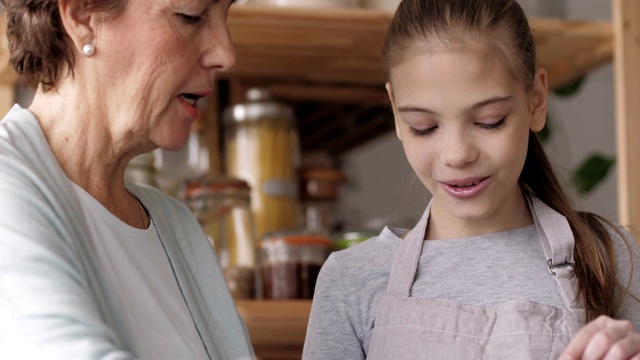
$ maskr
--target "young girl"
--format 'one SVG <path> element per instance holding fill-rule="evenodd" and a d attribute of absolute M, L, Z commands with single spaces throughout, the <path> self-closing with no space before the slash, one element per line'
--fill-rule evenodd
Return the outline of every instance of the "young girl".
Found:
<path fill-rule="evenodd" d="M 389 78 L 387 86 L 395 117 L 396 131 L 411 166 L 433 197 L 420 222 L 410 231 L 386 228 L 382 233 L 358 246 L 331 255 L 319 276 L 309 323 L 303 359 L 558 359 L 640 359 L 640 336 L 636 329 L 640 324 L 640 252 L 634 240 L 622 229 L 595 215 L 574 210 L 553 171 L 535 133 L 544 127 L 547 108 L 548 79 L 545 70 L 536 68 L 535 44 L 525 15 L 515 0 L 402 0 L 390 26 L 383 55 Z"/>

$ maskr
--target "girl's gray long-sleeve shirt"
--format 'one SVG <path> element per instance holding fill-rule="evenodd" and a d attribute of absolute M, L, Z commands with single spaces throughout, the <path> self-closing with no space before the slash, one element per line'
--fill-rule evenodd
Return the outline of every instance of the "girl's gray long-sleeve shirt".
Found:
<path fill-rule="evenodd" d="M 565 308 L 553 276 L 549 272 L 542 246 L 537 237 L 535 225 L 522 228 L 476 237 L 424 242 L 418 270 L 412 289 L 411 296 L 447 299 L 467 304 L 488 307 L 512 300 L 526 300 L 544 303 Z M 357 246 L 332 254 L 322 268 L 317 283 L 304 348 L 303 359 L 365 359 L 374 323 L 375 310 L 381 296 L 385 293 L 392 262 L 401 236 L 407 231 L 386 228 L 379 236 L 372 238 Z M 627 285 L 631 273 L 630 254 L 624 241 L 617 236 L 614 241 L 620 283 Z M 629 291 L 640 297 L 640 251 L 634 239 L 629 236 L 628 242 L 633 252 L 633 279 Z M 621 308 L 621 318 L 629 319 L 640 329 L 640 303 L 627 297 Z"/>

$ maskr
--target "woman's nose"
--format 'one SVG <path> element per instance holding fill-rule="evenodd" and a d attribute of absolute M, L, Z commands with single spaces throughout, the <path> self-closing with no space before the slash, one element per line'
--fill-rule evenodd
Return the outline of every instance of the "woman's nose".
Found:
<path fill-rule="evenodd" d="M 212 69 L 221 72 L 226 72 L 232 69 L 235 64 L 236 60 L 235 52 L 231 43 L 230 35 L 226 24 L 219 24 L 218 26 L 214 26 L 211 32 L 212 36 L 204 40 L 206 49 L 201 59 L 202 66 L 208 69 Z"/>

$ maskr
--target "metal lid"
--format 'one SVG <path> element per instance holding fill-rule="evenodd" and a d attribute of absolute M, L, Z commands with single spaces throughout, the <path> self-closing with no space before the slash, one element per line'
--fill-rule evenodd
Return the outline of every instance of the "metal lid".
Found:
<path fill-rule="evenodd" d="M 266 237 L 261 240 L 261 245 L 263 248 L 280 244 L 303 246 L 319 246 L 328 248 L 332 246 L 332 241 L 328 238 L 316 235 L 306 235 L 304 234 L 296 235 L 289 235 Z"/>
<path fill-rule="evenodd" d="M 246 181 L 238 178 L 226 176 L 200 176 L 185 179 L 181 184 L 179 192 L 179 197 L 185 199 L 196 198 L 196 197 L 212 195 L 241 196 L 249 197 L 250 193 L 250 186 Z"/>
<path fill-rule="evenodd" d="M 246 93 L 247 102 L 231 106 L 226 109 L 223 116 L 226 124 L 252 121 L 265 120 L 277 120 L 284 121 L 289 125 L 293 124 L 294 116 L 293 107 L 274 101 L 269 91 L 263 88 L 250 88 Z"/>

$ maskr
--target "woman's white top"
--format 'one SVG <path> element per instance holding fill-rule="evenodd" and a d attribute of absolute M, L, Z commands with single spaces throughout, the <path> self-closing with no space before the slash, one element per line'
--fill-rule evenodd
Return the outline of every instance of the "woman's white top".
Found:
<path fill-rule="evenodd" d="M 114 293 L 123 300 L 123 308 L 131 327 L 138 358 L 147 360 L 208 359 L 207 355 L 183 296 L 179 288 L 169 260 L 152 221 L 149 228 L 143 230 L 130 226 L 119 219 L 79 186 L 75 186 L 88 223 L 90 242 L 94 247 L 99 262 Z"/>

